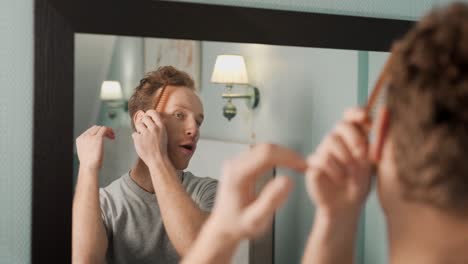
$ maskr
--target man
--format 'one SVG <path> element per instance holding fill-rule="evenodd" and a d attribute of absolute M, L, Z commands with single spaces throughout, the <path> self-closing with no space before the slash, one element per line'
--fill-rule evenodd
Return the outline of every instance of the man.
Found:
<path fill-rule="evenodd" d="M 308 189 L 317 207 L 314 224 L 303 259 L 304 263 L 352 263 L 359 214 L 370 188 L 371 164 L 376 164 L 378 196 L 386 217 L 389 249 L 389 263 L 468 263 L 468 167 L 466 161 L 468 157 L 468 5 L 459 3 L 434 11 L 419 22 L 394 48 L 390 67 L 386 101 L 374 123 L 374 141 L 370 145 L 367 140 L 369 118 L 361 108 L 349 111 L 333 132 L 329 134 L 308 161 L 310 166 L 307 173 Z"/>
<path fill-rule="evenodd" d="M 368 143 L 369 117 L 364 109 L 351 109 L 308 159 L 306 172 L 307 188 L 316 205 L 315 221 L 303 257 L 303 263 L 354 263 L 354 246 L 361 209 L 369 192 L 373 166 L 377 168 L 377 186 L 380 201 L 386 215 L 389 244 L 389 263 L 468 263 L 468 168 L 466 161 L 468 157 L 468 5 L 457 3 L 446 9 L 436 10 L 418 23 L 396 47 L 390 73 L 386 105 L 382 107 L 374 124 L 374 142 Z M 237 186 L 252 186 L 252 178 L 262 171 L 239 162 L 235 172 L 241 171 L 236 182 L 222 180 L 214 211 L 193 247 L 185 259 L 185 263 L 222 263 L 229 259 L 234 248 L 241 239 L 250 238 L 263 230 L 254 228 L 270 219 L 287 192 L 287 183 L 273 183 L 277 188 L 269 192 L 268 198 L 257 203 L 256 210 L 251 210 L 252 206 L 237 206 L 236 201 L 242 197 Z M 250 153 L 250 164 L 267 162 L 270 166 L 286 164 L 270 152 Z M 223 236 L 228 238 L 215 245 L 210 239 Z M 228 218 L 234 227 L 222 225 L 220 219 Z"/>
<path fill-rule="evenodd" d="M 80 162 L 79 173 L 73 205 L 73 263 L 103 263 L 106 259 L 108 263 L 177 263 L 180 256 L 185 255 L 198 233 L 213 206 L 217 183 L 214 179 L 196 177 L 189 172 L 184 172 L 196 148 L 199 137 L 199 129 L 203 121 L 203 105 L 194 90 L 194 82 L 187 74 L 169 66 L 149 73 L 140 83 L 129 101 L 129 112 L 135 132 L 132 135 L 139 159 L 130 171 L 103 189 L 98 189 L 98 175 L 103 157 L 102 151 L 104 137 L 115 138 L 111 128 L 96 126 L 92 127 L 77 138 L 77 151 Z M 158 112 L 154 110 L 158 99 L 162 111 Z M 160 93 L 165 88 L 163 97 Z"/>

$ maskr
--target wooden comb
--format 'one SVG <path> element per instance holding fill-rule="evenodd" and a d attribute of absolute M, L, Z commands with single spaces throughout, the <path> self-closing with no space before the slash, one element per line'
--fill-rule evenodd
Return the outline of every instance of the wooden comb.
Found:
<path fill-rule="evenodd" d="M 158 113 L 163 111 L 165 105 L 166 105 L 168 98 L 168 94 L 166 91 L 167 83 L 166 83 L 162 86 L 161 90 L 162 88 L 160 95 L 156 98 L 155 109 Z"/>

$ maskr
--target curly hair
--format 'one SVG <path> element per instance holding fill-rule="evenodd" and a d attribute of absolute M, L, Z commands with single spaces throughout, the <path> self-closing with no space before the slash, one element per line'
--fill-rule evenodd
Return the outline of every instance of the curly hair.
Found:
<path fill-rule="evenodd" d="M 132 128 L 135 130 L 133 119 L 134 114 L 139 110 L 146 111 L 155 108 L 155 104 L 156 102 L 155 97 L 157 90 L 169 85 L 173 86 L 184 87 L 195 91 L 195 85 L 193 80 L 190 75 L 183 71 L 181 71 L 172 66 L 163 66 L 146 74 L 144 78 L 140 80 L 139 84 L 130 98 L 128 102 L 128 110 L 131 120 Z"/>
<path fill-rule="evenodd" d="M 456 3 L 442 9 L 436 9 L 426 16 L 401 40 L 396 43 L 393 53 L 393 62 L 389 70 L 390 79 L 387 94 L 387 102 L 391 115 L 390 136 L 394 145 L 396 170 L 403 187 L 403 195 L 406 200 L 420 201 L 442 209 L 457 213 L 466 213 L 468 206 L 468 4 Z"/>

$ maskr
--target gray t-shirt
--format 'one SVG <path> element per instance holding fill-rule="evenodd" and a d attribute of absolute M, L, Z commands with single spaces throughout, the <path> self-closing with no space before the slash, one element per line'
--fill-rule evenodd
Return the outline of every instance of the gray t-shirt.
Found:
<path fill-rule="evenodd" d="M 155 194 L 147 192 L 136 184 L 131 178 L 128 172 L 120 178 L 116 180 L 106 187 L 100 189 L 100 199 L 101 213 L 107 234 L 108 244 L 108 248 L 106 256 L 107 263 L 129 263 L 133 264 L 146 263 L 177 263 L 180 259 L 165 230 L 157 200 Z M 201 210 L 209 212 L 213 208 L 217 186 L 217 181 L 213 179 L 197 177 L 189 172 L 186 172 L 177 174 L 182 178 L 182 185 Z"/>

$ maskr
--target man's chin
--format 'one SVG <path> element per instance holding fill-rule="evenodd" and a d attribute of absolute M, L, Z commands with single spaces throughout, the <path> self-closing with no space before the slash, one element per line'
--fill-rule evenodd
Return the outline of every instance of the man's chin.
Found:
<path fill-rule="evenodd" d="M 184 170 L 188 167 L 189 163 L 189 159 L 188 161 L 178 160 L 171 160 L 171 161 L 173 165 L 176 170 Z"/>

